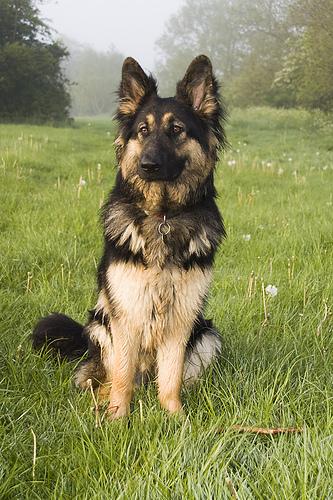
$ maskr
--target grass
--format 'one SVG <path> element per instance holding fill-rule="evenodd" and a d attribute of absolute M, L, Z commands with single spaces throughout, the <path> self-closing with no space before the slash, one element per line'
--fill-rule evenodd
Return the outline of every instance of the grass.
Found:
<path fill-rule="evenodd" d="M 333 421 L 332 333 L 333 269 L 333 130 L 323 115 L 298 111 L 234 110 L 227 131 L 232 147 L 217 166 L 216 179 L 228 235 L 216 259 L 215 276 L 207 311 L 218 325 L 224 340 L 223 360 L 195 387 L 182 393 L 187 418 L 171 418 L 158 407 L 155 386 L 137 391 L 130 420 L 95 427 L 91 396 L 74 390 L 72 383 L 73 364 L 62 364 L 31 351 L 29 335 L 38 317 L 56 309 L 84 322 L 86 312 L 95 301 L 95 273 L 103 242 L 97 212 L 114 179 L 113 125 L 106 121 L 80 121 L 75 129 L 60 129 L 20 125 L 0 125 L 1 260 L 0 265 L 0 498 L 58 499 L 147 498 L 239 498 L 308 499 L 332 497 Z M 303 427 L 301 434 L 266 436 L 239 433 L 232 428 L 237 425 L 270 427 Z M 269 283 L 278 287 L 278 295 L 272 298 L 263 291 Z"/>

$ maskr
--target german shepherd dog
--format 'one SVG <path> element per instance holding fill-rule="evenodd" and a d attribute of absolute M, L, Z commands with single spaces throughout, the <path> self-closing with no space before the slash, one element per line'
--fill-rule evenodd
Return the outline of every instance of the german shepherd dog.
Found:
<path fill-rule="evenodd" d="M 215 253 L 225 233 L 223 221 L 215 202 L 216 193 L 213 182 L 214 170 L 219 151 L 226 143 L 223 125 L 225 115 L 210 60 L 203 55 L 194 58 L 183 79 L 178 83 L 175 98 L 158 97 L 156 81 L 151 75 L 147 75 L 134 59 L 128 57 L 123 64 L 117 115 L 119 131 L 115 144 L 119 167 L 114 187 L 102 210 L 105 244 L 98 271 L 98 301 L 86 325 L 82 326 L 66 316 L 56 313 L 41 319 L 34 329 L 33 345 L 36 349 L 47 343 L 63 357 L 71 359 L 82 356 L 88 349 L 88 357 L 77 366 L 75 377 L 76 386 L 85 389 L 92 383 L 99 396 L 108 399 L 108 415 L 113 419 L 128 415 L 135 382 L 145 381 L 148 375 L 156 376 L 161 406 L 172 413 L 182 411 L 181 394 L 182 382 L 191 383 L 217 358 L 221 345 L 219 334 L 209 320 L 204 319 L 203 312 L 212 275 L 212 267 Z"/>

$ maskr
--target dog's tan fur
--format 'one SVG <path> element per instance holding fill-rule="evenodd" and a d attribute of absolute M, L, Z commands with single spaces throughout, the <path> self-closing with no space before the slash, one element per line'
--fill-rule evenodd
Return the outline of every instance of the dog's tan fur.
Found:
<path fill-rule="evenodd" d="M 108 285 L 108 295 L 113 298 L 113 314 L 110 326 L 112 333 L 112 345 L 110 335 L 105 327 L 95 325 L 90 332 L 91 337 L 101 346 L 102 358 L 106 374 L 104 384 L 112 383 L 109 410 L 116 418 L 128 413 L 133 390 L 133 383 L 137 365 L 141 371 L 153 369 L 150 364 L 157 357 L 157 372 L 160 403 L 171 412 L 181 409 L 180 396 L 180 388 L 183 376 L 184 353 L 193 322 L 200 309 L 211 280 L 211 272 L 195 268 L 187 271 L 174 267 L 161 269 L 157 266 L 148 268 L 141 266 L 120 263 L 111 265 L 107 273 Z M 87 369 L 76 380 L 76 384 L 86 387 Z M 103 292 L 97 302 L 97 307 L 109 307 Z"/>

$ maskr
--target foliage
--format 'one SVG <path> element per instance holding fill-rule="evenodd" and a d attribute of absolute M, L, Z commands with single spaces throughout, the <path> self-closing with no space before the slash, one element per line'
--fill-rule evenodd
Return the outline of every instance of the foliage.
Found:
<path fill-rule="evenodd" d="M 171 418 L 158 407 L 155 384 L 137 391 L 130 420 L 111 423 L 105 421 L 96 429 L 90 394 L 76 391 L 71 380 L 75 364 L 59 363 L 31 350 L 30 333 L 38 317 L 51 311 L 60 310 L 83 322 L 96 299 L 95 284 L 97 263 L 103 245 L 97 212 L 114 180 L 113 127 L 110 121 L 78 121 L 76 128 L 59 129 L 18 125 L 0 125 L 0 149 L 5 152 L 0 159 L 1 237 L 0 244 L 0 498 L 91 498 L 231 498 L 331 498 L 332 488 L 333 422 L 332 399 L 333 328 L 332 322 L 333 294 L 332 285 L 333 263 L 332 217 L 333 203 L 333 150 L 332 127 L 321 112 L 265 109 L 233 110 L 227 134 L 232 146 L 215 169 L 219 200 L 229 235 L 217 256 L 207 314 L 217 323 L 224 341 L 222 360 L 199 384 L 183 392 L 186 418 Z M 301 434 L 267 437 L 237 433 L 231 427 L 236 424 L 265 427 L 304 427 Z M 262 281 L 278 287 L 277 297 L 265 297 L 268 320 L 265 324 Z"/>
<path fill-rule="evenodd" d="M 275 88 L 286 88 L 294 97 L 294 103 L 311 108 L 318 108 L 328 111 L 333 109 L 333 0 L 298 0 L 293 7 L 291 15 L 297 30 L 289 39 L 289 49 L 284 61 L 282 69 L 277 74 L 275 80 Z"/>
<path fill-rule="evenodd" d="M 183 7 L 168 22 L 164 33 L 157 43 L 160 53 L 158 72 L 167 93 L 173 92 L 171 82 L 182 74 L 180 69 L 187 65 L 192 57 L 199 53 L 205 53 L 211 57 L 218 76 L 222 79 L 224 92 L 229 102 L 243 106 L 267 104 L 288 107 L 296 105 L 327 110 L 333 110 L 333 0 L 245 0 L 185 0 Z"/>
<path fill-rule="evenodd" d="M 26 121 L 62 121 L 68 119 L 70 100 L 67 88 L 68 82 L 62 72 L 61 63 L 67 55 L 66 49 L 59 43 L 52 40 L 48 28 L 39 17 L 39 12 L 32 0 L 0 0 L 0 116 L 1 120 Z"/>
<path fill-rule="evenodd" d="M 39 12 L 32 0 L 14 0 L 10 1 L 6 0 L 0 0 L 0 46 L 2 47 L 7 44 L 16 43 L 14 42 L 25 44 L 30 46 L 35 44 L 38 37 L 48 38 L 49 34 L 49 30 L 43 21 L 39 17 Z"/>

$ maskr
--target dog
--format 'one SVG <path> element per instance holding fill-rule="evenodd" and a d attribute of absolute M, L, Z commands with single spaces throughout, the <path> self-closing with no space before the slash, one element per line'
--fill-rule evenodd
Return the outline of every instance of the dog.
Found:
<path fill-rule="evenodd" d="M 33 346 L 38 349 L 46 344 L 56 350 L 62 358 L 76 359 L 88 352 L 88 357 L 79 363 L 75 375 L 75 385 L 85 390 L 92 384 L 101 399 L 107 399 L 110 420 L 128 416 L 135 383 L 146 381 L 148 376 L 157 378 L 159 404 L 171 413 L 182 412 L 181 393 L 182 383 L 189 384 L 195 381 L 218 356 L 221 348 L 221 340 L 218 332 L 210 320 L 204 318 L 203 313 L 211 280 L 214 257 L 219 245 L 225 236 L 224 222 L 215 202 L 214 173 L 219 151 L 227 146 L 224 125 L 226 115 L 219 93 L 219 87 L 208 56 L 200 55 L 193 60 L 177 87 L 175 97 L 165 98 L 158 97 L 156 80 L 145 72 L 133 58 L 126 58 L 123 64 L 117 111 L 118 135 L 115 143 L 118 168 L 114 187 L 102 210 L 102 219 L 104 230 L 104 252 L 98 268 L 98 299 L 86 325 L 82 325 L 62 314 L 54 313 L 40 320 L 33 331 Z"/>

